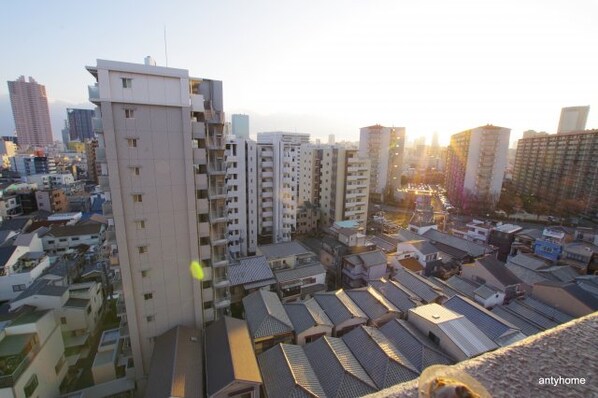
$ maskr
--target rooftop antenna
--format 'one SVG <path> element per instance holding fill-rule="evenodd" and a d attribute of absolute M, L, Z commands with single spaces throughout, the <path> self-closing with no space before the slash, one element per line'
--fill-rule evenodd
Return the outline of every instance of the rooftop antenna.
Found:
<path fill-rule="evenodd" d="M 168 67 L 168 58 L 167 41 L 166 31 L 166 27 L 164 24 L 164 46 L 166 62 L 166 67 Z"/>

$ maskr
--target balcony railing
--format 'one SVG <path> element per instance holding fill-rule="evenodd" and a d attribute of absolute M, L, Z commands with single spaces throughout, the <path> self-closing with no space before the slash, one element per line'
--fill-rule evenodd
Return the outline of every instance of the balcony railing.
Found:
<path fill-rule="evenodd" d="M 12 371 L 10 374 L 6 374 L 0 377 L 0 388 L 6 388 L 14 386 L 17 381 L 21 375 L 27 368 L 40 349 L 39 344 L 36 344 L 28 353 L 22 356 L 22 358 L 18 364 Z M 11 369 L 4 369 L 9 371 Z"/>
<path fill-rule="evenodd" d="M 88 85 L 88 90 L 89 98 L 90 102 L 97 102 L 100 98 L 100 93 L 99 86 L 97 85 L 90 85 L 89 87 Z"/>

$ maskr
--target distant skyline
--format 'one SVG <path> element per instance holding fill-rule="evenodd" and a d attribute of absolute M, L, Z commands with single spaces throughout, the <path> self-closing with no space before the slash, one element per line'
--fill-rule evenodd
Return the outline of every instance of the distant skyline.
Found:
<path fill-rule="evenodd" d="M 108 1 L 99 3 L 65 2 L 63 8 L 55 2 L 27 0 L 3 4 L 4 15 L 11 15 L 0 26 L 0 34 L 7 39 L 0 42 L 3 59 L 0 90 L 0 135 L 12 134 L 14 126 L 6 81 L 29 75 L 47 87 L 54 138 L 59 139 L 67 107 L 94 108 L 87 100 L 87 85 L 94 83 L 84 66 L 94 64 L 97 58 L 140 63 L 149 54 L 162 66 L 166 64 L 163 27 L 167 27 L 168 66 L 188 69 L 191 75 L 223 80 L 226 118 L 235 113 L 249 114 L 252 137 L 259 131 L 281 130 L 307 132 L 327 143 L 328 134 L 334 134 L 337 141 L 358 141 L 360 127 L 376 124 L 405 127 L 408 140 L 425 135 L 429 144 L 433 133 L 438 131 L 440 144 L 446 145 L 451 134 L 490 123 L 512 129 L 511 141 L 517 140 L 526 129 L 556 133 L 561 107 L 590 105 L 587 128 L 598 128 L 598 75 L 592 62 L 592 51 L 598 47 L 598 27 L 595 23 L 598 7 L 597 1 L 440 1 L 408 2 L 386 1 L 369 2 L 357 1 L 296 2 L 274 1 L 145 1 L 142 7 L 130 2 Z"/>

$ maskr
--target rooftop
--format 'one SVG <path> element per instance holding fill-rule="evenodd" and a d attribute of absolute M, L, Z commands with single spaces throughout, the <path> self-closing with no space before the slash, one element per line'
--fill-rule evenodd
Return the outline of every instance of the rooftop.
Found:
<path fill-rule="evenodd" d="M 238 264 L 232 264 L 228 266 L 229 279 L 232 286 L 242 285 L 263 281 L 272 280 L 274 276 L 265 256 L 253 256 L 239 259 Z"/>
<path fill-rule="evenodd" d="M 505 264 L 493 256 L 489 255 L 475 261 L 484 268 L 491 274 L 501 283 L 505 286 L 515 285 L 521 282 L 505 265 Z"/>
<path fill-rule="evenodd" d="M 243 298 L 243 304 L 250 332 L 253 339 L 289 333 L 293 333 L 293 326 L 279 298 L 276 293 L 259 290 Z"/>
<path fill-rule="evenodd" d="M 429 239 L 432 243 L 439 242 L 466 252 L 473 257 L 479 257 L 491 252 L 493 250 L 488 246 L 479 244 L 444 233 L 431 228 L 422 235 L 426 238 Z"/>
<path fill-rule="evenodd" d="M 295 333 L 299 334 L 314 326 L 323 325 L 333 326 L 332 322 L 328 317 L 323 309 L 319 305 L 315 299 L 313 298 L 302 302 L 284 304 L 284 307 L 293 325 Z"/>
<path fill-rule="evenodd" d="M 295 256 L 308 253 L 315 254 L 298 241 L 292 241 L 290 242 L 284 242 L 258 246 L 258 251 L 262 254 L 269 260 L 277 258 L 287 257 L 291 256 Z"/>

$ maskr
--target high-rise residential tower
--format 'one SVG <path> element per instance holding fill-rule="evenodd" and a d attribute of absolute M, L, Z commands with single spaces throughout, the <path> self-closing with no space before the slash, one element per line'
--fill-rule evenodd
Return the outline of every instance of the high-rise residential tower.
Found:
<path fill-rule="evenodd" d="M 380 125 L 374 125 L 360 129 L 359 154 L 362 158 L 367 158 L 371 160 L 370 171 L 370 195 L 380 200 L 392 199 L 397 191 L 401 186 L 401 179 L 405 141 L 405 128 L 401 127 L 384 127 Z"/>
<path fill-rule="evenodd" d="M 232 134 L 238 138 L 249 139 L 249 116 L 244 114 L 233 114 L 231 118 L 232 124 Z"/>
<path fill-rule="evenodd" d="M 452 136 L 448 150 L 445 185 L 450 202 L 454 205 L 466 210 L 478 207 L 493 207 L 499 199 L 507 163 L 510 129 L 490 125 L 486 125 L 459 133 Z"/>
<path fill-rule="evenodd" d="M 70 141 L 79 141 L 83 142 L 87 139 L 93 138 L 94 136 L 92 125 L 92 119 L 94 116 L 94 110 L 90 109 L 81 109 L 67 108 L 67 113 Z"/>
<path fill-rule="evenodd" d="M 125 339 L 124 346 L 131 346 L 136 378 L 142 383 L 148 372 L 155 337 L 178 325 L 201 327 L 227 313 L 230 304 L 227 278 L 228 252 L 226 199 L 225 128 L 223 108 L 222 82 L 190 77 L 187 70 L 155 66 L 151 60 L 146 59 L 146 65 L 100 60 L 88 69 L 98 82 L 89 87 L 90 101 L 97 105 L 94 125 L 98 138 L 96 157 L 100 167 L 100 184 L 106 192 L 105 214 L 109 219 L 107 238 L 112 257 L 116 255 L 122 281 L 126 311 L 125 321 L 130 339 Z M 203 272 L 197 272 L 199 262 Z"/>
<path fill-rule="evenodd" d="M 568 107 L 562 108 L 557 133 L 563 133 L 575 131 L 582 131 L 585 129 L 590 107 L 588 106 L 576 106 L 572 107 Z"/>
<path fill-rule="evenodd" d="M 38 84 L 31 76 L 27 82 L 24 76 L 20 76 L 16 81 L 7 81 L 8 85 L 14 119 L 16 128 L 16 132 L 20 146 L 44 146 L 52 144 L 53 140 L 47 97 L 45 86 Z"/>

